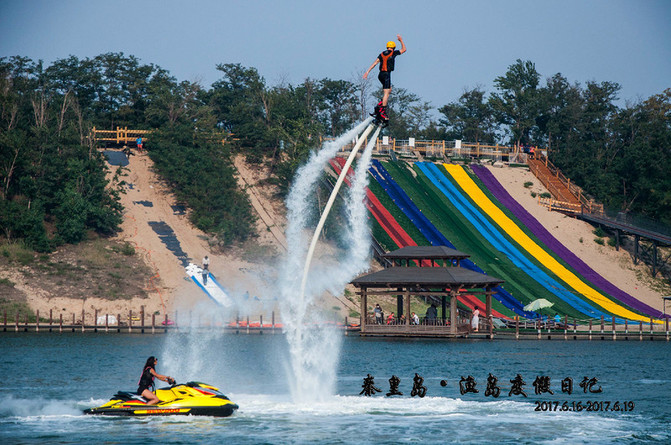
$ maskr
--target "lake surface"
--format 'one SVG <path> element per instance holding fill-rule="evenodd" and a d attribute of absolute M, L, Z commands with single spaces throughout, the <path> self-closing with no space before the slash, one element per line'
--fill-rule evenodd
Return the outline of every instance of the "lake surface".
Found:
<path fill-rule="evenodd" d="M 314 403 L 296 404 L 291 399 L 285 374 L 287 346 L 283 335 L 238 335 L 204 331 L 163 335 L 11 333 L 0 334 L 0 443 L 167 443 L 171 444 L 220 443 L 445 443 L 452 441 L 471 443 L 671 443 L 671 375 L 670 344 L 666 342 L 558 341 L 505 341 L 387 340 L 344 337 L 334 395 L 316 394 Z M 150 354 L 159 356 L 158 372 L 176 377 L 179 382 L 198 380 L 217 386 L 241 407 L 231 418 L 194 417 L 116 418 L 81 415 L 81 410 L 104 403 L 118 390 L 135 390 L 143 364 Z M 371 374 L 381 392 L 369 397 L 360 395 L 366 374 Z M 536 376 L 549 377 L 552 393 L 534 394 Z M 511 381 L 519 373 L 527 384 L 521 388 L 528 396 L 510 395 Z M 500 397 L 485 396 L 489 372 L 498 379 Z M 460 394 L 460 379 L 472 376 L 479 392 Z M 415 373 L 424 379 L 425 397 L 411 397 Z M 386 397 L 392 375 L 399 377 L 402 396 Z M 598 380 L 591 390 L 601 387 L 602 393 L 585 393 L 579 385 L 585 378 Z M 573 381 L 573 394 L 562 393 L 561 381 L 569 376 Z M 597 411 L 577 411 L 578 405 L 597 407 Z M 621 411 L 610 411 L 617 401 Z"/>

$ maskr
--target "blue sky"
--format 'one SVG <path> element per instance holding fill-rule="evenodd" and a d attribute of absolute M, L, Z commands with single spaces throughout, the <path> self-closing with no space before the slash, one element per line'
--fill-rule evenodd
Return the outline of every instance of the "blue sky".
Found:
<path fill-rule="evenodd" d="M 0 56 L 20 55 L 49 62 L 69 56 L 92 57 L 105 52 L 121 52 L 139 57 L 143 63 L 154 63 L 170 71 L 179 80 L 197 80 L 207 87 L 220 77 L 215 67 L 217 63 L 239 63 L 257 68 L 270 86 L 285 81 L 296 85 L 308 77 L 351 80 L 368 67 L 387 42 L 401 33 L 409 51 L 398 59 L 393 84 L 413 92 L 436 107 L 457 100 L 465 88 L 480 86 L 491 93 L 494 79 L 518 59 L 531 60 L 544 78 L 560 72 L 572 82 L 611 81 L 621 84 L 621 103 L 643 99 L 671 87 L 671 0 L 556 0 L 386 1 L 253 1 L 194 0 L 188 1 L 0 0 Z"/>

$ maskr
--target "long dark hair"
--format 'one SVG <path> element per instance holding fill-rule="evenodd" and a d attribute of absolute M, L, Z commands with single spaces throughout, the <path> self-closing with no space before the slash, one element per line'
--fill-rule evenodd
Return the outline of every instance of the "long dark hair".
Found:
<path fill-rule="evenodd" d="M 147 367 L 154 368 L 156 359 L 154 356 L 150 356 L 147 360 L 145 364 L 143 369 L 146 369 Z"/>

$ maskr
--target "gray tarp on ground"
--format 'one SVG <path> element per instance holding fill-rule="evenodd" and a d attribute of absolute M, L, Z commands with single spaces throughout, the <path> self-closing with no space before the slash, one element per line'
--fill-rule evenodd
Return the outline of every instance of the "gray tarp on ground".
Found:
<path fill-rule="evenodd" d="M 107 159 L 109 164 L 116 166 L 128 166 L 129 162 L 128 158 L 125 153 L 120 151 L 106 150 L 103 152 Z"/>
<path fill-rule="evenodd" d="M 161 240 L 166 246 L 180 261 L 183 266 L 184 267 L 188 266 L 190 260 L 187 255 L 182 249 L 176 235 L 170 226 L 166 223 L 162 221 L 149 221 L 148 223 Z"/>

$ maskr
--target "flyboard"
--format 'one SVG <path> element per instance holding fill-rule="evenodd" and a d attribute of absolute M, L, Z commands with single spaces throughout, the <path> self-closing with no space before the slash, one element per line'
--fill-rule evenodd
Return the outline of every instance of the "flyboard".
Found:
<path fill-rule="evenodd" d="M 382 101 L 374 107 L 374 112 L 369 114 L 374 118 L 374 123 L 382 128 L 387 127 L 389 123 L 389 120 L 386 114 L 386 112 L 382 106 Z"/>
<path fill-rule="evenodd" d="M 186 273 L 209 297 L 219 305 L 224 307 L 228 307 L 232 306 L 232 300 L 228 294 L 211 273 L 206 274 L 207 278 L 206 282 L 203 277 L 203 269 L 192 263 L 190 263 L 186 268 Z"/>

